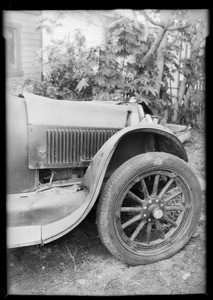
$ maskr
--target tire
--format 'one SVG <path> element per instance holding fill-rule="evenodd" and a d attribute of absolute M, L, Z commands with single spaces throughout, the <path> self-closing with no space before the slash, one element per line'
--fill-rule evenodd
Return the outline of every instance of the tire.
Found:
<path fill-rule="evenodd" d="M 130 265 L 148 264 L 169 258 L 179 251 L 189 240 L 196 229 L 200 216 L 202 195 L 200 185 L 196 177 L 185 161 L 171 154 L 160 152 L 150 152 L 133 157 L 120 166 L 107 181 L 99 200 L 96 217 L 99 235 L 103 243 L 113 255 L 122 261 Z"/>

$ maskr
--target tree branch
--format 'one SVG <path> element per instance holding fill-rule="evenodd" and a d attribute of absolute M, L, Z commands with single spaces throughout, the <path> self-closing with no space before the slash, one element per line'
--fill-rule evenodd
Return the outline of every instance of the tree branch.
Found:
<path fill-rule="evenodd" d="M 133 18 L 134 23 L 138 29 L 140 27 L 139 24 L 137 16 L 135 10 L 132 10 Z"/>
<path fill-rule="evenodd" d="M 166 31 L 167 30 L 163 28 L 163 30 L 161 27 L 161 29 L 158 36 L 155 40 L 148 52 L 146 53 L 141 62 L 141 64 L 146 64 L 152 56 L 156 51 L 162 40 Z"/>
<path fill-rule="evenodd" d="M 175 26 L 167 27 L 166 30 L 171 31 L 176 30 L 183 29 L 190 26 L 192 24 L 187 24 L 185 25 Z"/>
<path fill-rule="evenodd" d="M 154 20 L 149 16 L 148 16 L 146 12 L 142 12 L 142 13 L 149 22 L 156 26 L 161 27 L 164 29 L 165 28 L 165 24 L 164 24 L 161 22 Z"/>
<path fill-rule="evenodd" d="M 109 29 L 111 28 L 118 23 L 119 23 L 124 20 L 129 18 L 126 17 L 123 17 L 115 21 L 107 26 L 105 27 Z"/>
<path fill-rule="evenodd" d="M 168 32 L 166 32 L 163 37 L 161 41 L 157 50 L 157 59 L 156 63 L 158 70 L 158 72 L 156 78 L 158 81 L 162 81 L 163 74 L 165 61 L 165 56 L 162 51 L 166 45 L 167 40 Z M 160 92 L 161 84 L 157 83 L 157 98 L 159 98 L 160 94 Z"/>

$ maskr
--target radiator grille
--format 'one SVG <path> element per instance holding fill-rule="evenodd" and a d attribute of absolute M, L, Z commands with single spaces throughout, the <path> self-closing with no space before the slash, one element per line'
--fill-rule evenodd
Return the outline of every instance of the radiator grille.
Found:
<path fill-rule="evenodd" d="M 117 129 L 46 129 L 46 143 L 47 147 L 46 156 L 46 163 L 51 164 L 57 164 L 70 163 L 77 164 L 81 162 L 91 160 L 96 153 L 107 140 L 119 130 Z"/>

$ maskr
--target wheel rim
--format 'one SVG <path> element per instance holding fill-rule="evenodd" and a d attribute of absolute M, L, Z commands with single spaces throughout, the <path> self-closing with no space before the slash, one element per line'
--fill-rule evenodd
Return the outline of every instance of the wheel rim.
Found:
<path fill-rule="evenodd" d="M 139 254 L 145 252 L 165 250 L 179 238 L 187 228 L 191 217 L 192 211 L 191 193 L 188 185 L 181 175 L 168 168 L 159 170 L 154 170 L 144 173 L 138 175 L 126 184 L 115 205 L 115 211 L 114 222 L 116 233 L 122 245 L 130 251 Z"/>

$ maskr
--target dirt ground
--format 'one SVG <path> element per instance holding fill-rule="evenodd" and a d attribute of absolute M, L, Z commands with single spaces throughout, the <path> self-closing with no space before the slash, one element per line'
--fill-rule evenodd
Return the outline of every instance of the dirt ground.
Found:
<path fill-rule="evenodd" d="M 169 259 L 148 265 L 134 266 L 129 266 L 124 264 L 113 257 L 101 242 L 98 233 L 95 222 L 95 212 L 93 209 L 83 222 L 67 235 L 60 239 L 44 246 L 35 246 L 13 249 L 7 251 L 7 284 L 8 294 L 35 295 L 135 295 L 162 294 L 201 294 L 206 293 L 206 270 L 205 266 L 206 262 L 205 213 L 205 158 L 204 135 L 202 132 L 193 130 L 190 140 L 184 144 L 189 157 L 189 163 L 201 181 L 203 188 L 203 205 L 201 218 L 196 232 L 186 246 L 178 253 Z"/>

